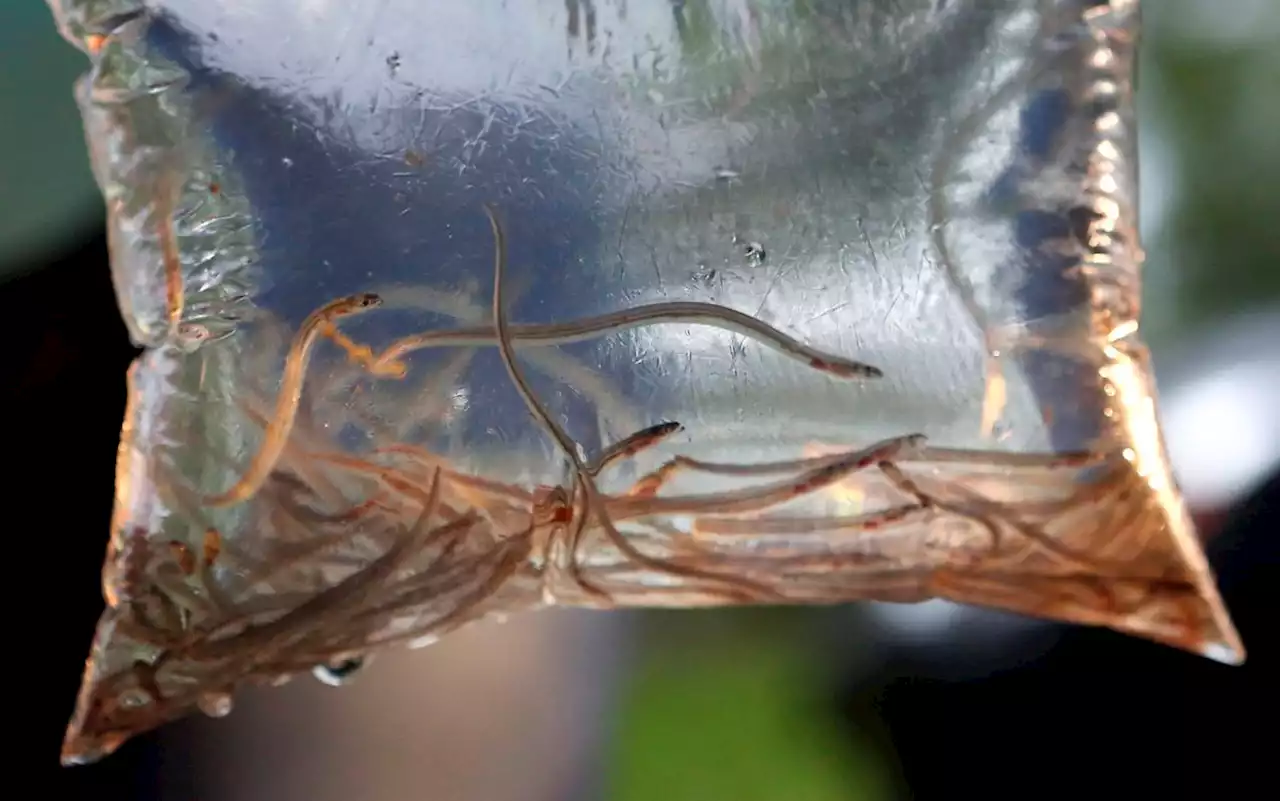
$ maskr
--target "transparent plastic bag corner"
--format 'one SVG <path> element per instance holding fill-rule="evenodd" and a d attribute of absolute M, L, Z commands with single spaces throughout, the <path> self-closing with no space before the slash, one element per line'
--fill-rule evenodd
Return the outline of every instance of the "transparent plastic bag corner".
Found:
<path fill-rule="evenodd" d="M 302 0 L 117 2 L 53 1 L 63 32 L 94 61 L 78 91 L 98 177 L 110 204 L 115 282 L 133 334 L 148 350 L 132 370 L 105 587 L 108 598 L 63 754 L 69 762 L 97 759 L 131 736 L 196 710 L 225 715 L 235 689 L 319 668 L 329 680 L 380 647 L 432 641 L 460 624 L 547 604 L 631 606 L 948 599 L 1108 627 L 1233 662 L 1244 657 L 1166 463 L 1137 316 L 1139 250 L 1134 223 L 1132 64 L 1138 20 L 1136 2 L 877 3 L 699 2 L 391 2 L 321 10 Z"/>

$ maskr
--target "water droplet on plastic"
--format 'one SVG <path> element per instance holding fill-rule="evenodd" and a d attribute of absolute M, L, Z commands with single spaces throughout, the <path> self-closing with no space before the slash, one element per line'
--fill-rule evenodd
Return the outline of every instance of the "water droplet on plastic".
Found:
<path fill-rule="evenodd" d="M 139 688 L 127 690 L 121 694 L 119 701 L 121 707 L 127 709 L 135 709 L 140 708 L 148 704 L 151 699 L 150 694 Z"/>
<path fill-rule="evenodd" d="M 342 686 L 352 681 L 367 662 L 364 658 L 354 657 L 349 659 L 340 660 L 329 664 L 315 666 L 312 672 L 316 679 L 330 686 Z"/>
<path fill-rule="evenodd" d="M 407 648 L 415 650 L 424 648 L 432 645 L 439 641 L 440 637 L 436 634 L 429 634 L 412 640 L 408 643 Z"/>
<path fill-rule="evenodd" d="M 206 715 L 212 718 L 219 718 L 224 717 L 232 711 L 233 705 L 233 699 L 229 693 L 221 692 L 210 692 L 200 696 L 197 703 L 199 709 Z"/>

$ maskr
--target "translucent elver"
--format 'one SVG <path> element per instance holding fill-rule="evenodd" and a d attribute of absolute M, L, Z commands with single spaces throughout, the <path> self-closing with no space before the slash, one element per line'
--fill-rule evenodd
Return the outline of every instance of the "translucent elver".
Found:
<path fill-rule="evenodd" d="M 386 0 L 376 3 L 300 0 L 51 0 L 63 34 L 93 60 L 78 93 L 98 178 L 109 205 L 116 289 L 134 338 L 149 348 L 132 370 L 104 586 L 107 600 L 62 756 L 70 763 L 96 760 L 133 735 L 195 710 L 225 715 L 238 687 L 309 672 L 338 683 L 378 648 L 428 642 L 465 623 L 550 604 L 604 607 L 949 599 L 1117 629 L 1231 662 L 1244 658 L 1165 460 L 1138 318 L 1140 248 L 1135 237 L 1132 74 L 1138 11 L 1136 1 L 870 2 L 763 0 Z"/>

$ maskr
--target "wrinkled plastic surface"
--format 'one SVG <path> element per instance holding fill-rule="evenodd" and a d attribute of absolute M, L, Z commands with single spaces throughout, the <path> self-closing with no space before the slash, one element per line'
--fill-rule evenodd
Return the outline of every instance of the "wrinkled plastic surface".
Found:
<path fill-rule="evenodd" d="M 105 585 L 107 601 L 64 752 L 66 761 L 94 760 L 134 734 L 197 709 L 224 715 L 238 686 L 311 670 L 338 679 L 378 646 L 433 639 L 462 623 L 551 603 L 604 606 L 952 599 L 1122 630 L 1232 662 L 1244 657 L 1167 467 L 1137 322 L 1141 252 L 1135 235 L 1132 70 L 1138 15 L 1134 0 L 983 2 L 789 0 L 560 0 L 340 3 L 323 0 L 51 0 L 64 34 L 94 61 L 78 90 L 98 179 L 109 202 L 115 284 L 133 336 L 149 348 L 132 371 Z M 499 289 L 509 329 L 503 348 L 491 299 Z M 447 341 L 393 348 L 422 331 Z M 497 237 L 506 239 L 500 288 L 494 264 Z M 359 310 L 316 311 L 350 295 Z"/>

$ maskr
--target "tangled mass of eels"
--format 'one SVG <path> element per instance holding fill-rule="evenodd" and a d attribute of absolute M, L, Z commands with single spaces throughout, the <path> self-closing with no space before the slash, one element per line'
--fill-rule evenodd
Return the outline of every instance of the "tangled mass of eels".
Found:
<path fill-rule="evenodd" d="M 466 623 L 552 603 L 600 607 L 828 603 L 867 598 L 906 602 L 941 597 L 1044 617 L 1113 627 L 1200 653 L 1242 652 L 1207 573 L 1168 532 L 1167 512 L 1120 445 L 1089 452 L 1044 454 L 935 447 L 916 432 L 856 447 L 822 447 L 792 460 L 749 464 L 716 463 L 675 454 L 643 472 L 636 466 L 683 430 L 675 420 L 651 423 L 588 457 L 533 391 L 515 356 L 518 349 L 563 345 L 638 327 L 671 323 L 710 326 L 734 332 L 835 380 L 876 380 L 882 369 L 807 346 L 750 316 L 707 303 L 657 303 L 576 322 L 535 325 L 508 322 L 504 303 L 505 235 L 497 214 L 486 206 L 495 241 L 492 323 L 402 338 L 380 353 L 353 341 L 337 328 L 341 320 L 381 308 L 384 300 L 374 292 L 339 298 L 310 313 L 291 341 L 274 404 L 260 404 L 247 389 L 240 405 L 263 432 L 256 450 L 230 487 L 207 494 L 152 474 L 184 522 L 195 522 L 199 535 L 189 540 L 118 522 L 104 575 L 109 606 L 101 622 L 63 749 L 64 763 L 92 762 L 131 737 L 197 710 L 219 717 L 231 711 L 233 691 L 247 683 L 279 683 L 306 671 L 334 684 L 357 672 L 369 654 L 396 643 L 425 644 Z M 355 456 L 307 421 L 304 400 L 311 355 L 322 338 L 338 344 L 363 373 L 375 380 L 404 380 L 408 355 L 427 348 L 495 348 L 528 413 L 562 453 L 570 480 L 558 486 L 524 486 L 476 476 L 423 447 L 389 440 Z M 602 489 L 602 481 L 627 464 L 639 475 L 619 492 Z M 230 511 L 243 511 L 234 533 L 200 522 Z M 682 491 L 680 481 L 694 475 L 718 485 L 715 491 Z M 853 513 L 831 507 L 842 492 L 860 499 Z"/>

